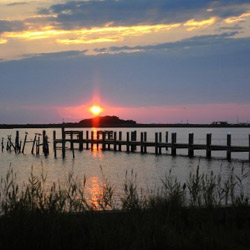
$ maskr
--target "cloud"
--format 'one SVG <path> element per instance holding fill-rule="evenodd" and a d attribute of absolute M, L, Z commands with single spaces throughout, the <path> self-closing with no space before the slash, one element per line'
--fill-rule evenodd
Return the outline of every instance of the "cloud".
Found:
<path fill-rule="evenodd" d="M 24 5 L 30 4 L 27 2 L 15 2 L 11 3 L 5 5 L 9 7 L 15 6 Z"/>
<path fill-rule="evenodd" d="M 64 53 L 43 54 L 17 61 L 0 62 L 1 87 L 0 100 L 1 104 L 40 106 L 45 104 L 51 106 L 69 106 L 80 105 L 91 101 L 94 90 L 98 89 L 103 102 L 118 106 L 150 106 L 218 103 L 249 103 L 250 86 L 249 81 L 250 75 L 249 60 L 250 38 L 234 39 L 229 38 L 231 34 L 224 35 L 197 37 L 170 44 L 164 44 L 144 48 L 141 52 L 133 53 L 102 54 L 94 56 L 89 56 L 85 54 L 73 51 Z"/>
<path fill-rule="evenodd" d="M 238 33 L 239 32 L 235 31 L 234 32 L 224 33 L 216 35 L 214 35 L 196 36 L 188 39 L 181 40 L 181 41 L 165 43 L 155 45 L 141 46 L 133 46 L 135 47 L 124 46 L 120 47 L 114 46 L 107 48 L 99 48 L 101 49 L 96 48 L 95 51 L 101 53 L 109 53 L 116 52 L 116 53 L 129 51 L 127 52 L 136 51 L 134 52 L 143 51 L 153 51 L 157 50 L 161 51 L 170 52 L 174 50 L 185 50 L 193 48 L 201 47 L 212 46 L 223 44 L 227 41 L 232 37 L 238 34 Z M 230 42 L 231 43 L 235 40 L 231 39 Z M 235 41 L 236 44 L 240 41 Z M 249 40 L 248 38 L 247 41 Z"/>
<path fill-rule="evenodd" d="M 12 21 L 4 20 L 0 20 L 0 34 L 4 32 L 20 31 L 25 29 L 26 28 L 26 24 L 25 26 L 24 22 L 20 21 Z"/>
<path fill-rule="evenodd" d="M 58 25 L 67 29 L 70 29 L 84 26 L 84 27 L 112 25 L 131 25 L 146 24 L 169 23 L 184 22 L 193 18 L 200 19 L 209 18 L 214 15 L 225 18 L 234 15 L 240 15 L 244 13 L 249 6 L 245 4 L 249 4 L 249 0 L 221 0 L 217 1 L 205 0 L 174 0 L 142 0 L 138 1 L 128 0 L 105 0 L 101 1 L 71 1 L 66 3 L 53 5 L 46 9 L 41 9 L 37 12 L 41 14 L 56 14 Z"/>

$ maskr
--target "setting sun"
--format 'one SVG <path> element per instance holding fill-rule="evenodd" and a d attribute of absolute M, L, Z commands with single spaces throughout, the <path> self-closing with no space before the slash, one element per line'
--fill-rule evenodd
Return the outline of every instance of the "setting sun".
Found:
<path fill-rule="evenodd" d="M 94 105 L 90 108 L 90 112 L 94 115 L 99 115 L 102 111 L 103 110 L 100 106 Z"/>

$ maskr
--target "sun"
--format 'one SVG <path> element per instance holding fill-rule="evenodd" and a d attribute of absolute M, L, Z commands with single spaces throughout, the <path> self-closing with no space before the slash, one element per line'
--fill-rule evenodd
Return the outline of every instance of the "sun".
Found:
<path fill-rule="evenodd" d="M 96 105 L 94 105 L 90 107 L 90 112 L 94 115 L 99 115 L 102 111 L 103 110 L 100 106 Z"/>

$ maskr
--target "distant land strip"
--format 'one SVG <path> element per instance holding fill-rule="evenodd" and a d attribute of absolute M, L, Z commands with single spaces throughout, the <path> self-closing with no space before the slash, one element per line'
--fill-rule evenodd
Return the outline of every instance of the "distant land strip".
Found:
<path fill-rule="evenodd" d="M 173 127 L 182 128 L 190 127 L 195 128 L 234 128 L 245 128 L 250 127 L 250 123 L 236 124 L 232 124 L 225 122 L 214 122 L 210 124 L 195 124 L 187 123 L 189 124 L 179 123 L 169 123 L 165 124 L 157 123 L 150 123 L 146 124 L 142 123 L 138 123 L 132 120 L 123 120 L 116 116 L 98 116 L 93 118 L 81 120 L 80 122 L 72 123 L 63 123 L 57 124 L 59 123 L 41 124 L 0 124 L 0 129 L 28 128 L 60 128 L 63 126 L 66 128 L 89 128 L 93 127 L 104 128 L 127 128 L 125 127 L 133 128 L 154 128 L 152 127 L 161 128 L 169 128 Z"/>

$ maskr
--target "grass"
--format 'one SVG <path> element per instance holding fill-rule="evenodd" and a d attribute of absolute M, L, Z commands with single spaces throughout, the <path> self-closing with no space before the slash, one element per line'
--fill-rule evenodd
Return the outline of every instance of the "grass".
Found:
<path fill-rule="evenodd" d="M 170 171 L 162 180 L 162 189 L 150 195 L 139 192 L 136 183 L 136 176 L 133 172 L 127 173 L 123 187 L 123 192 L 118 203 L 115 198 L 115 189 L 106 178 L 100 194 L 95 202 L 87 198 L 86 191 L 87 178 L 79 179 L 74 176 L 73 171 L 69 172 L 67 180 L 64 184 L 60 183 L 53 183 L 49 188 L 46 184 L 46 175 L 42 172 L 40 176 L 35 176 L 32 170 L 27 182 L 20 187 L 17 183 L 15 174 L 11 168 L 5 177 L 0 180 L 0 249 L 96 249 L 232 249 L 250 249 L 250 217 L 249 198 L 246 192 L 249 172 L 243 165 L 240 174 L 236 175 L 233 167 L 228 178 L 223 178 L 220 174 L 216 176 L 212 173 L 208 174 L 201 174 L 198 166 L 195 172 L 190 174 L 188 180 L 184 183 L 180 183 Z"/>

